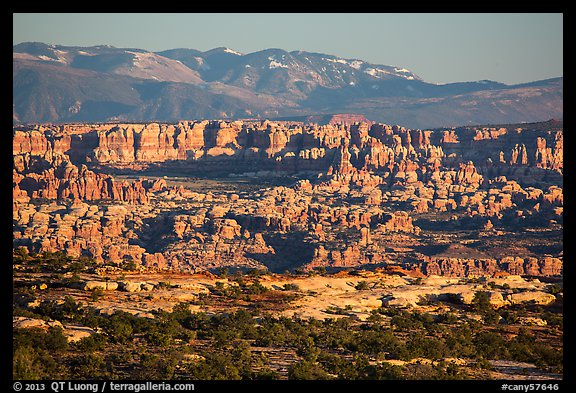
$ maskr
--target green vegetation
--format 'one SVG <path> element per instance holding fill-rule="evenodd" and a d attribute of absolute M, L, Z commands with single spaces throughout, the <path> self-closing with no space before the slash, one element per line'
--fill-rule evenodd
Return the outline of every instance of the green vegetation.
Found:
<path fill-rule="evenodd" d="M 283 290 L 290 291 L 299 291 L 300 289 L 297 284 L 291 283 L 287 283 L 283 285 Z"/>
<path fill-rule="evenodd" d="M 14 379 L 32 379 L 59 378 L 63 376 L 65 372 L 63 367 L 57 360 L 62 353 L 68 349 L 68 343 L 66 337 L 63 336 L 61 328 L 50 328 L 46 331 L 36 328 L 28 329 L 15 329 L 13 332 L 13 341 L 14 345 L 13 356 L 13 375 Z"/>
<path fill-rule="evenodd" d="M 464 358 L 476 363 L 479 369 L 490 369 L 488 360 L 504 359 L 531 362 L 546 370 L 561 372 L 563 351 L 549 346 L 532 334 L 522 330 L 514 337 L 507 337 L 496 330 L 479 329 L 475 321 L 458 321 L 452 313 L 434 317 L 430 314 L 391 308 L 382 308 L 373 314 L 390 317 L 389 326 L 378 322 L 359 323 L 350 318 L 321 320 L 277 317 L 261 312 L 256 308 L 251 310 L 241 309 L 220 314 L 192 313 L 187 303 L 178 304 L 171 313 L 158 309 L 154 319 L 137 317 L 128 313 L 118 311 L 109 316 L 101 316 L 93 309 L 68 298 L 61 305 L 45 301 L 36 310 L 36 314 L 65 321 L 74 321 L 98 329 L 99 333 L 69 345 L 60 329 L 52 328 L 45 332 L 39 329 L 14 329 L 14 378 L 38 379 L 43 378 L 134 378 L 175 379 L 179 378 L 202 379 L 278 379 L 280 372 L 270 367 L 269 361 L 259 347 L 279 348 L 292 353 L 286 377 L 292 379 L 406 379 L 420 377 L 427 379 L 461 379 L 469 377 L 459 365 L 443 362 L 444 358 Z M 392 365 L 386 361 L 394 359 L 408 361 L 416 358 L 427 358 L 437 362 L 430 365 Z M 483 307 L 483 295 L 478 295 L 478 302 L 472 307 Z M 254 284 L 249 287 L 258 292 L 260 287 Z"/>
<path fill-rule="evenodd" d="M 364 280 L 362 280 L 357 283 L 355 287 L 356 290 L 366 290 L 370 289 L 369 286 L 369 284 Z"/>
<path fill-rule="evenodd" d="M 215 313 L 191 312 L 190 303 L 179 303 L 170 312 L 160 309 L 152 312 L 154 318 L 140 317 L 119 310 L 109 315 L 100 314 L 93 305 L 104 294 L 96 289 L 81 301 L 70 296 L 48 301 L 27 284 L 15 288 L 15 296 L 36 304 L 27 308 L 14 307 L 14 315 L 88 326 L 98 333 L 69 344 L 59 327 L 13 329 L 13 378 L 20 379 L 236 379 L 241 380 L 274 379 L 464 379 L 472 377 L 469 372 L 485 373 L 492 368 L 490 360 L 511 360 L 532 363 L 546 372 L 563 372 L 562 330 L 563 326 L 561 300 L 549 306 L 519 305 L 495 309 L 490 303 L 489 292 L 478 291 L 470 305 L 443 301 L 444 310 L 438 313 L 391 307 L 381 307 L 373 311 L 367 321 L 358 321 L 350 306 L 330 308 L 335 318 L 323 320 L 279 316 L 272 311 L 276 305 L 302 295 L 295 284 L 287 284 L 273 291 L 260 282 L 260 272 L 254 270 L 248 274 L 227 275 L 228 280 L 217 281 L 209 294 L 196 301 L 219 305 L 221 311 Z M 536 315 L 549 323 L 545 329 L 518 326 L 520 318 Z M 13 257 L 24 264 L 40 257 L 17 251 Z M 52 260 L 40 266 L 60 266 L 62 255 L 51 255 Z M 448 358 L 464 359 L 466 367 L 451 363 Z M 50 289 L 63 278 L 56 274 L 49 284 Z M 356 290 L 367 290 L 366 281 L 359 281 Z M 429 298 L 433 310 L 440 300 Z M 430 363 L 411 362 L 419 358 L 429 359 Z M 162 282 L 159 287 L 170 288 L 170 282 Z M 466 316 L 481 315 L 481 322 Z M 64 264 L 79 262 L 65 259 Z"/>
<path fill-rule="evenodd" d="M 553 284 L 548 287 L 548 292 L 554 295 L 558 295 L 558 294 L 563 292 L 563 288 L 557 284 Z"/>
<path fill-rule="evenodd" d="M 97 265 L 97 262 L 92 258 L 86 256 L 72 257 L 61 251 L 55 252 L 45 252 L 38 254 L 30 253 L 24 248 L 13 249 L 13 263 L 15 271 L 26 272 L 61 273 L 59 274 L 70 272 L 77 274 L 80 273 L 92 273 Z"/>

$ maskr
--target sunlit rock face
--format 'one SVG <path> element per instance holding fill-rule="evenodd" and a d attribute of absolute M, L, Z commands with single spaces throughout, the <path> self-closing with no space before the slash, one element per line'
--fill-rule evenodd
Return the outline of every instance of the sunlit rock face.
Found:
<path fill-rule="evenodd" d="M 461 277 L 505 274 L 539 276 L 562 275 L 562 257 L 556 236 L 551 244 L 520 239 L 518 245 L 499 246 L 509 234 L 533 234 L 561 229 L 563 218 L 563 131 L 556 122 L 523 126 L 465 127 L 450 129 L 418 130 L 372 122 L 345 122 L 320 125 L 290 122 L 201 120 L 172 123 L 131 123 L 22 126 L 13 130 L 13 195 L 14 243 L 38 251 L 66 251 L 74 255 L 88 255 L 100 261 L 129 262 L 156 269 L 213 269 L 224 266 L 282 270 L 300 267 L 306 270 L 322 267 L 333 269 L 394 265 L 413 274 Z M 255 182 L 267 179 L 292 179 L 281 186 L 270 184 L 248 192 L 236 187 L 243 182 Z M 223 177 L 231 181 L 223 188 L 212 190 L 202 182 Z M 452 247 L 463 242 L 471 244 L 464 252 Z M 476 252 L 474 248 L 484 244 L 489 253 Z"/>

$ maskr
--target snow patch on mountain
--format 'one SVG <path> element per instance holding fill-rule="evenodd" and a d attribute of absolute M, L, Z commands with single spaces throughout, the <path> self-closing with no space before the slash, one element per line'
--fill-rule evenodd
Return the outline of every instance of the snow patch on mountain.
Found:
<path fill-rule="evenodd" d="M 225 47 L 224 52 L 229 53 L 240 56 L 242 56 L 242 54 L 229 48 L 226 48 Z"/>
<path fill-rule="evenodd" d="M 269 69 L 282 68 L 289 68 L 288 66 L 282 63 L 278 62 L 274 60 L 271 60 L 269 64 Z"/>
<path fill-rule="evenodd" d="M 338 58 L 337 59 L 323 58 L 321 59 L 330 62 L 344 64 L 348 65 L 348 62 L 346 60 Z"/>
<path fill-rule="evenodd" d="M 65 58 L 59 57 L 56 59 L 44 55 L 41 55 L 37 56 L 39 59 L 47 61 L 60 62 L 66 64 L 67 64 L 67 62 Z"/>
<path fill-rule="evenodd" d="M 202 70 L 209 70 L 211 69 L 210 65 L 206 62 L 204 58 L 200 57 L 194 57 L 194 58 L 199 64 L 199 68 Z"/>
<path fill-rule="evenodd" d="M 364 70 L 364 73 L 368 74 L 374 77 L 378 77 L 382 76 L 380 75 L 381 73 L 388 74 L 392 74 L 389 72 L 381 69 L 373 68 L 366 68 L 368 69 Z"/>
<path fill-rule="evenodd" d="M 384 75 L 391 75 L 404 78 L 408 80 L 414 80 L 415 78 L 411 75 L 403 75 L 406 73 L 412 73 L 408 70 L 404 69 L 400 69 L 394 68 L 395 72 L 391 72 L 380 68 L 373 68 L 371 67 L 364 70 L 364 73 L 368 74 L 374 77 L 379 78 L 383 76 Z"/>
<path fill-rule="evenodd" d="M 349 62 L 350 67 L 351 67 L 358 70 L 359 69 L 361 68 L 362 64 L 364 64 L 364 62 L 359 60 L 353 60 L 350 64 Z"/>

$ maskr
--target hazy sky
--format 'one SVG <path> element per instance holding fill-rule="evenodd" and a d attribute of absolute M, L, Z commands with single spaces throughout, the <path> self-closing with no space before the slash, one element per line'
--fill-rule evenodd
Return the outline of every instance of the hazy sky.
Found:
<path fill-rule="evenodd" d="M 13 43 L 32 41 L 64 45 L 87 46 L 103 44 L 157 51 L 176 48 L 191 48 L 203 51 L 217 47 L 228 47 L 243 53 L 249 53 L 269 48 L 280 48 L 288 51 L 300 50 L 330 54 L 346 58 L 357 58 L 373 63 L 407 68 L 428 82 L 442 83 L 488 79 L 511 84 L 563 76 L 563 14 L 439 14 L 329 13 L 263 13 L 211 14 L 207 13 L 175 14 L 166 13 L 152 14 L 141 13 L 131 14 L 33 14 L 13 14 Z"/>

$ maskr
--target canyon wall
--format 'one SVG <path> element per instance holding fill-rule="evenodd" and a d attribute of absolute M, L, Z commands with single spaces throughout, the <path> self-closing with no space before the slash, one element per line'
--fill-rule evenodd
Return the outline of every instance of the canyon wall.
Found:
<path fill-rule="evenodd" d="M 497 243 L 508 233 L 557 233 L 563 222 L 563 131 L 555 124 L 422 130 L 366 122 L 318 125 L 270 121 L 236 122 L 203 120 L 173 123 L 40 125 L 13 130 L 13 200 L 14 244 L 36 252 L 65 250 L 73 255 L 87 255 L 101 262 L 133 261 L 142 266 L 183 270 L 216 269 L 224 266 L 284 270 L 298 267 L 307 270 L 322 267 L 333 269 L 397 265 L 414 274 L 456 276 L 496 275 L 501 273 L 546 276 L 560 275 L 562 271 L 562 256 L 555 245 L 542 246 L 542 251 L 525 249 L 486 257 L 454 257 L 419 253 L 420 246 L 446 240 L 450 233 L 473 233 L 478 242 Z M 164 178 L 145 179 L 147 171 L 199 174 L 208 179 L 217 176 L 253 180 L 271 176 L 300 178 L 289 186 L 274 186 L 250 192 L 194 192 L 183 186 L 168 186 Z M 131 173 L 131 180 L 117 178 L 118 173 Z"/>

